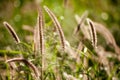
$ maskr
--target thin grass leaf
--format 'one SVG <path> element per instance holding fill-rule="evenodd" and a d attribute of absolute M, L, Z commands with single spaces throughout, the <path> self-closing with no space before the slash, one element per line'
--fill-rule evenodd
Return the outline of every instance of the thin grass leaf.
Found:
<path fill-rule="evenodd" d="M 89 19 L 87 19 L 88 24 L 89 24 L 91 36 L 92 44 L 95 49 L 97 46 L 97 39 L 96 30 L 94 26 L 94 23 Z"/>
<path fill-rule="evenodd" d="M 17 43 L 20 43 L 20 39 L 18 37 L 16 33 L 12 27 L 13 26 L 9 25 L 5 20 L 3 23 L 4 25 L 8 30 Z"/>
<path fill-rule="evenodd" d="M 7 60 L 6 59 L 6 63 L 17 62 L 15 61 L 21 62 L 22 61 L 23 62 L 30 67 L 31 67 L 31 68 L 34 72 L 37 78 L 39 78 L 40 74 L 39 74 L 38 70 L 34 64 L 27 60 L 23 58 L 15 58 Z"/>
<path fill-rule="evenodd" d="M 63 31 L 60 24 L 57 19 L 55 15 L 53 13 L 48 7 L 44 6 L 45 11 L 46 11 L 52 20 L 55 26 L 55 27 L 57 30 L 59 34 L 61 40 L 61 44 L 64 51 L 65 49 L 65 39 Z"/>
<path fill-rule="evenodd" d="M 4 56 L 5 55 L 9 56 L 13 56 L 21 54 L 25 54 L 23 55 L 27 54 L 24 52 L 11 50 L 0 50 L 0 56 Z"/>

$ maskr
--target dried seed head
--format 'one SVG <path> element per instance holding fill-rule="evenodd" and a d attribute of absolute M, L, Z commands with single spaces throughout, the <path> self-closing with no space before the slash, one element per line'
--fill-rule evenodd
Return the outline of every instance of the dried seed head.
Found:
<path fill-rule="evenodd" d="M 80 30 L 81 30 L 84 36 L 84 38 L 90 40 L 89 27 L 87 25 L 83 24 L 82 25 L 81 27 L 80 25 Z M 78 15 L 75 15 L 75 18 L 78 24 L 79 24 L 79 23 L 81 19 Z M 76 29 L 77 29 L 77 28 L 76 27 Z M 75 35 L 75 32 L 74 33 Z"/>
<path fill-rule="evenodd" d="M 55 27 L 57 30 L 59 34 L 61 40 L 61 44 L 64 51 L 65 48 L 65 39 L 63 31 L 60 24 L 57 19 L 55 15 L 53 13 L 48 7 L 44 6 L 45 11 L 46 11 L 52 20 L 55 26 Z"/>
<path fill-rule="evenodd" d="M 93 23 L 90 19 L 87 19 L 88 25 L 89 23 L 91 37 L 92 44 L 95 49 L 97 45 L 97 39 L 96 30 Z"/>
<path fill-rule="evenodd" d="M 41 8 L 38 8 L 38 13 L 37 24 L 34 30 L 34 41 L 35 47 L 35 51 L 39 51 L 39 49 L 42 55 L 44 52 L 44 41 L 43 28 L 44 27 L 43 16 Z"/>
<path fill-rule="evenodd" d="M 3 23 L 4 25 L 12 36 L 18 44 L 19 42 L 20 44 L 20 39 L 18 37 L 16 33 L 12 27 L 13 26 L 9 25 L 5 20 Z"/>
<path fill-rule="evenodd" d="M 81 18 L 78 19 L 78 16 L 76 14 L 75 17 L 78 22 L 78 25 L 76 29 L 75 27 L 74 34 L 77 34 L 80 29 L 82 25 L 85 21 L 88 15 L 88 11 L 86 11 L 82 14 Z"/>
<path fill-rule="evenodd" d="M 31 67 L 31 68 L 34 72 L 37 78 L 39 78 L 40 75 L 37 68 L 36 67 L 33 63 L 23 58 L 12 58 L 14 59 L 10 59 L 5 62 L 7 63 L 19 61 L 17 62 L 23 62 L 30 67 Z"/>
<path fill-rule="evenodd" d="M 102 35 L 105 39 L 107 43 L 112 45 L 115 49 L 115 52 L 120 55 L 120 49 L 118 45 L 117 45 L 115 40 L 111 32 L 103 25 L 99 23 L 95 22 L 94 21 L 95 28 L 96 26 L 96 31 Z"/>
<path fill-rule="evenodd" d="M 43 31 L 44 23 L 43 18 L 42 9 L 40 7 L 38 10 L 38 22 L 39 30 L 40 42 L 40 49 L 42 55 L 44 52 L 44 38 Z"/>

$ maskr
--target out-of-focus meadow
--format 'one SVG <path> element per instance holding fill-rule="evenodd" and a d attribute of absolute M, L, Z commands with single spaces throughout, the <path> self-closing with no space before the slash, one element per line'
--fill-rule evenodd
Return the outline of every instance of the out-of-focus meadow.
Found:
<path fill-rule="evenodd" d="M 34 29 L 36 25 L 37 21 L 38 11 L 37 7 L 41 7 L 42 9 L 43 16 L 44 20 L 44 30 L 46 55 L 46 59 L 45 61 L 47 66 L 46 67 L 43 73 L 39 73 L 43 74 L 41 79 L 44 80 L 104 80 L 119 80 L 120 78 L 120 23 L 120 0 L 0 0 L 0 72 L 4 72 L 4 74 L 0 73 L 0 79 L 17 80 L 22 80 L 35 80 L 34 76 L 32 72 L 26 65 L 20 64 L 15 64 L 18 66 L 18 70 L 13 72 L 16 75 L 12 75 L 12 79 L 11 76 L 11 71 L 10 66 L 4 62 L 8 59 L 14 58 L 19 56 L 19 51 L 22 52 L 23 57 L 31 61 L 40 71 L 40 68 L 42 64 L 43 63 L 39 61 L 39 59 L 34 57 L 34 37 L 33 39 L 34 33 Z M 74 29 L 78 26 L 79 22 L 78 20 L 77 22 L 76 16 L 80 18 L 86 11 L 88 12 L 88 16 L 86 16 L 92 20 L 92 21 L 101 24 L 99 25 L 104 25 L 105 29 L 101 30 L 101 28 L 96 27 L 97 35 L 97 49 L 94 49 L 91 44 L 91 42 L 86 36 L 82 30 L 81 32 L 81 28 L 80 26 L 79 34 L 74 34 Z M 58 20 L 61 26 L 65 36 L 67 47 L 69 44 L 70 48 L 65 52 L 59 51 L 62 49 L 58 49 L 60 46 L 60 44 L 58 36 L 55 32 L 54 26 L 49 16 L 44 9 L 43 6 L 46 6 L 54 13 Z M 18 36 L 21 41 L 25 43 L 26 46 L 20 45 L 15 43 L 15 42 L 11 35 L 8 31 L 4 26 L 2 22 L 7 21 L 14 29 Z M 78 47 L 80 40 L 83 45 L 79 45 L 81 46 L 85 46 L 80 50 L 79 51 L 77 47 Z M 78 57 L 70 57 L 76 55 L 77 52 L 78 56 L 81 59 L 77 60 L 75 59 Z M 84 21 L 84 24 L 87 25 L 87 21 Z M 22 73 L 16 72 L 18 71 L 23 71 L 24 73 L 20 72 Z M 20 78 L 19 75 L 20 75 L 24 76 Z M 111 35 L 112 33 L 113 37 L 111 39 Z M 14 52 L 9 52 L 9 51 L 13 51 Z M 24 72 L 24 71 L 28 71 L 29 72 Z M 30 46 L 31 48 L 27 47 Z M 28 73 L 31 72 L 32 74 Z M 35 4 L 38 3 L 38 5 Z M 22 75 L 25 74 L 27 75 Z"/>
<path fill-rule="evenodd" d="M 89 11 L 89 17 L 93 20 L 101 23 L 105 25 L 112 33 L 113 34 L 118 45 L 120 45 L 120 41 L 119 43 L 120 37 L 119 38 L 120 32 L 120 17 L 119 19 L 120 13 L 120 1 L 118 0 L 100 0 L 98 1 L 94 0 L 90 1 L 80 0 L 70 0 L 72 1 L 66 0 L 56 0 L 58 1 L 50 0 L 52 1 L 46 0 L 40 0 L 42 5 L 46 5 L 55 13 L 59 20 L 62 26 L 66 36 L 69 39 L 67 40 L 71 39 L 71 34 L 76 26 L 77 26 L 77 24 L 74 17 L 77 13 L 77 15 L 82 15 L 83 12 L 87 10 Z M 1 29 L 0 34 L 1 34 L 0 39 L 0 43 L 1 43 L 0 47 L 3 48 L 4 48 L 9 45 L 12 44 L 12 40 L 11 40 L 9 35 L 6 34 L 8 34 L 6 30 L 4 29 L 3 25 L 3 21 L 7 21 L 13 26 L 20 37 L 20 39 L 23 39 L 24 41 L 26 34 L 32 34 L 28 32 L 24 30 L 23 31 L 23 26 L 26 25 L 28 25 L 32 27 L 33 28 L 36 23 L 37 13 L 37 11 L 34 3 L 36 2 L 33 0 L 12 0 L 14 1 L 6 0 L 1 0 L 0 3 L 0 31 Z M 47 17 L 45 20 L 47 21 Z M 68 29 L 69 26 L 69 31 Z M 23 36 L 24 34 L 24 38 Z"/>

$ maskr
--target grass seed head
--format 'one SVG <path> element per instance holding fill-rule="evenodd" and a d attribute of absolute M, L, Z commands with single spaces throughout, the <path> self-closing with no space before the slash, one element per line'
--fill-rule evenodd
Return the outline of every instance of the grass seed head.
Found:
<path fill-rule="evenodd" d="M 90 29 L 89 28 L 90 31 L 92 43 L 93 47 L 96 48 L 97 46 L 97 39 L 96 30 L 94 26 L 94 23 L 92 22 L 93 21 L 87 18 L 87 21 L 89 25 Z"/>
<path fill-rule="evenodd" d="M 19 42 L 20 44 L 20 40 L 17 35 L 15 31 L 10 24 L 5 21 L 3 23 L 4 25 L 12 36 L 18 44 Z"/>
<path fill-rule="evenodd" d="M 65 50 L 65 39 L 63 31 L 59 22 L 58 21 L 56 17 L 53 13 L 48 7 L 44 6 L 45 11 L 46 11 L 52 20 L 54 24 L 56 29 L 58 32 L 60 37 L 61 43 L 63 50 Z"/>

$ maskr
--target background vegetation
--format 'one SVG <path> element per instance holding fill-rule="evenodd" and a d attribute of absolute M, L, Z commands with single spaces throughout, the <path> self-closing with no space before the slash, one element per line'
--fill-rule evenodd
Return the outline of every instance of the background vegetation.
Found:
<path fill-rule="evenodd" d="M 58 36 L 55 36 L 54 30 L 54 26 L 51 19 L 45 11 L 43 8 L 43 10 L 45 26 L 45 36 L 46 58 L 47 69 L 44 72 L 43 78 L 47 80 L 56 80 L 54 79 L 61 80 L 88 80 L 86 79 L 95 80 L 119 80 L 120 78 L 120 64 L 119 55 L 115 53 L 115 48 L 107 43 L 104 38 L 104 37 L 97 33 L 98 37 L 98 45 L 102 46 L 102 50 L 104 51 L 102 56 L 99 55 L 92 46 L 90 41 L 88 39 L 84 39 L 84 36 L 81 31 L 80 34 L 76 36 L 77 35 L 73 35 L 74 30 L 78 25 L 78 24 L 75 18 L 75 14 L 80 16 L 86 11 L 88 11 L 88 17 L 92 20 L 99 23 L 104 25 L 112 34 L 113 35 L 117 45 L 120 47 L 120 0 L 90 0 L 92 1 L 86 0 L 0 0 L 0 53 L 0 79 L 7 80 L 12 80 L 10 79 L 17 80 L 34 80 L 33 73 L 34 72 L 29 69 L 29 67 L 23 64 L 16 63 L 17 67 L 18 67 L 18 71 L 13 70 L 13 75 L 11 75 L 11 69 L 9 65 L 5 63 L 6 60 L 11 58 L 18 57 L 20 53 L 21 54 L 28 60 L 30 60 L 38 69 L 39 70 L 41 66 L 42 63 L 41 63 L 39 58 L 35 58 L 34 56 L 33 45 L 33 30 L 36 25 L 37 19 L 37 9 L 35 3 L 39 3 L 39 6 L 43 7 L 45 5 L 55 14 L 62 27 L 66 39 L 70 45 L 72 50 L 76 51 L 80 40 L 84 44 L 84 48 L 80 51 L 78 51 L 80 58 L 79 62 L 75 61 L 77 60 L 73 58 L 70 56 L 74 56 L 74 54 L 68 55 L 73 51 L 63 52 L 57 48 L 61 47 L 60 46 L 60 44 Z M 3 24 L 3 20 L 8 22 L 12 25 L 19 37 L 21 41 L 25 43 L 26 44 L 25 46 L 20 44 L 16 45 L 14 40 L 13 40 L 11 36 L 5 28 Z M 108 63 L 109 64 L 104 64 L 104 63 Z M 108 55 L 105 57 L 103 56 Z"/>

